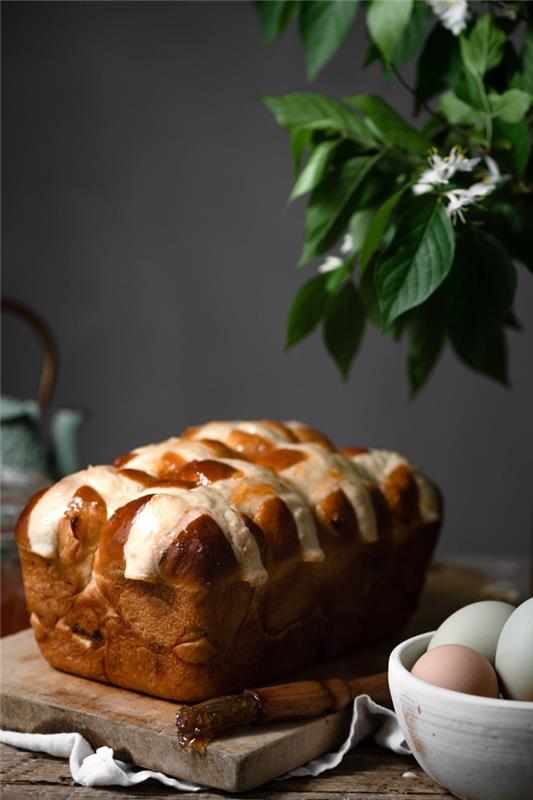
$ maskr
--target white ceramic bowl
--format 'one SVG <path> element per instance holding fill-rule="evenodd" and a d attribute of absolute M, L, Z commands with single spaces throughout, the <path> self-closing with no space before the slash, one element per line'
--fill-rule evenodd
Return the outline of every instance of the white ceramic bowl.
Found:
<path fill-rule="evenodd" d="M 392 651 L 389 661 L 389 685 L 398 721 L 413 754 L 420 765 L 435 781 L 464 800 L 533 800 L 533 702 L 483 698 L 436 687 L 413 676 L 410 671 L 415 662 L 425 651 L 433 632 L 407 639 Z"/>

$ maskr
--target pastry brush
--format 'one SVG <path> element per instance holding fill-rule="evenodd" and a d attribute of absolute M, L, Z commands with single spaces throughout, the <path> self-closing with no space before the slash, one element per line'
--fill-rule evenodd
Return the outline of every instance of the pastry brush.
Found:
<path fill-rule="evenodd" d="M 194 705 L 181 705 L 177 713 L 176 720 L 179 741 L 182 747 L 203 750 L 209 742 L 232 729 L 254 723 L 262 725 L 272 722 L 316 717 L 328 712 L 341 711 L 358 695 L 369 694 L 377 703 L 390 701 L 387 673 L 383 672 L 351 679 L 346 681 L 338 678 L 333 678 L 322 681 L 308 680 L 246 690 L 240 694 L 217 697 Z"/>

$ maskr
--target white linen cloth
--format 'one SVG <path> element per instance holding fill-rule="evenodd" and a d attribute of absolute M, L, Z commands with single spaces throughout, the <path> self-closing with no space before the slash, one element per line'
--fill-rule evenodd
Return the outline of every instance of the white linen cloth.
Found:
<path fill-rule="evenodd" d="M 85 738 L 78 733 L 37 734 L 0 730 L 0 742 L 23 749 L 69 759 L 70 772 L 75 782 L 84 786 L 107 786 L 116 785 L 126 787 L 133 786 L 151 778 L 165 785 L 181 791 L 199 791 L 208 788 L 166 776 L 162 773 L 140 768 L 114 758 L 112 749 L 106 746 L 100 747 L 95 752 Z M 353 748 L 363 739 L 372 734 L 377 743 L 398 753 L 406 754 L 410 752 L 399 727 L 394 712 L 377 704 L 367 695 L 361 695 L 354 700 L 352 718 L 348 737 L 338 750 L 324 755 L 281 776 L 280 781 L 291 777 L 316 776 L 339 765 L 347 752 Z"/>

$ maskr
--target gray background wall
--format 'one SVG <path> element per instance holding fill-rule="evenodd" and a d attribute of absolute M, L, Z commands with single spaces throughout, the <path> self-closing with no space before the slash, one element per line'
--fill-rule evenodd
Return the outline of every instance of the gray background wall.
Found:
<path fill-rule="evenodd" d="M 447 352 L 425 392 L 412 403 L 408 398 L 403 348 L 369 330 L 348 384 L 343 384 L 316 335 L 286 356 L 281 353 L 289 301 L 305 276 L 294 268 L 302 238 L 303 204 L 286 208 L 291 176 L 287 139 L 259 102 L 259 96 L 307 89 L 302 50 L 294 31 L 273 48 L 263 48 L 252 5 L 243 2 L 135 3 L 49 3 L 4 3 L 4 292 L 31 304 L 50 322 L 60 345 L 62 364 L 54 404 L 80 405 L 91 411 L 82 441 L 84 462 L 104 462 L 138 444 L 168 436 L 188 424 L 211 418 L 256 417 L 301 418 L 327 431 L 338 443 L 358 443 L 403 450 L 437 479 L 445 493 L 448 517 L 441 550 L 526 553 L 531 528 L 532 334 L 528 311 L 533 302 L 533 280 L 521 269 L 516 312 L 527 330 L 510 337 L 512 392 L 468 372 Z M 335 96 L 383 89 L 378 69 L 360 70 L 365 47 L 362 19 L 343 48 L 312 88 Z M 33 393 L 38 350 L 32 339 L 19 325 L 7 322 L 4 340 L 5 390 L 23 396 Z M 407 111 L 411 101 L 401 88 L 389 87 L 385 93 L 400 110 Z"/>

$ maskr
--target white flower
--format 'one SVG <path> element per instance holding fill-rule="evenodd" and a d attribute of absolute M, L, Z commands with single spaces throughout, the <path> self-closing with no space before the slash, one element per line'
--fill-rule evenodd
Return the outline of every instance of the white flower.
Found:
<path fill-rule="evenodd" d="M 435 151 L 428 159 L 430 168 L 422 173 L 412 190 L 415 195 L 423 195 L 449 183 L 457 172 L 472 172 L 480 162 L 480 158 L 466 158 L 464 152 L 457 146 L 452 148 L 448 156 L 442 157 Z M 496 187 L 505 177 L 501 175 L 498 165 L 494 159 L 487 155 L 484 159 L 486 169 L 469 188 L 455 188 L 443 193 L 444 198 L 447 204 L 447 214 L 454 219 L 458 217 L 464 222 L 463 209 L 482 199 L 492 193 Z"/>
<path fill-rule="evenodd" d="M 341 253 L 346 255 L 350 253 L 353 248 L 353 239 L 352 234 L 348 233 L 344 237 L 341 245 L 339 249 Z"/>
<path fill-rule="evenodd" d="M 444 197 L 447 202 L 447 214 L 454 219 L 457 215 L 464 223 L 464 219 L 463 209 L 482 199 L 492 193 L 496 187 L 497 183 L 488 180 L 472 184 L 468 189 L 455 189 L 445 193 Z"/>
<path fill-rule="evenodd" d="M 491 194 L 497 186 L 504 178 L 501 174 L 498 165 L 494 159 L 488 155 L 483 157 L 488 171 L 480 181 L 474 183 L 467 189 L 455 189 L 448 192 L 444 195 L 447 202 L 447 213 L 453 220 L 457 216 L 464 222 L 463 209 L 484 198 Z"/>
<path fill-rule="evenodd" d="M 451 217 L 453 221 L 458 217 L 463 222 L 465 222 L 465 216 L 462 210 L 473 202 L 470 198 L 467 190 L 453 190 L 445 194 L 445 198 L 447 202 L 446 211 L 449 217 Z"/>
<path fill-rule="evenodd" d="M 332 271 L 336 269 L 343 264 L 343 260 L 336 256 L 328 256 L 324 262 L 318 266 L 318 273 L 326 273 Z"/>
<path fill-rule="evenodd" d="M 487 166 L 490 178 L 493 183 L 497 183 L 501 181 L 502 177 L 499 168 L 497 164 L 493 158 L 487 155 L 483 158 Z"/>
<path fill-rule="evenodd" d="M 456 36 L 462 33 L 467 24 L 468 11 L 467 0 L 427 0 L 433 11 L 439 19 L 442 25 Z"/>
<path fill-rule="evenodd" d="M 464 152 L 457 145 L 451 149 L 448 159 L 449 169 L 453 169 L 452 175 L 453 174 L 458 171 L 463 172 L 470 172 L 481 162 L 479 157 L 469 159 L 464 157 Z"/>
<path fill-rule="evenodd" d="M 420 195 L 428 193 L 438 186 L 447 184 L 457 171 L 471 172 L 479 162 L 481 158 L 475 158 L 469 159 L 465 157 L 464 152 L 458 146 L 454 146 L 447 157 L 441 157 L 436 151 L 429 156 L 428 161 L 430 168 L 422 173 L 412 190 L 415 195 Z"/>
<path fill-rule="evenodd" d="M 430 169 L 423 172 L 416 183 L 413 187 L 412 190 L 415 195 L 422 195 L 431 192 L 436 186 L 448 183 L 447 179 L 443 178 L 439 171 L 435 169 Z"/>
<path fill-rule="evenodd" d="M 478 199 L 480 199 L 490 194 L 496 187 L 496 183 L 488 181 L 481 181 L 473 184 L 466 190 L 468 195 L 472 202 Z"/>

